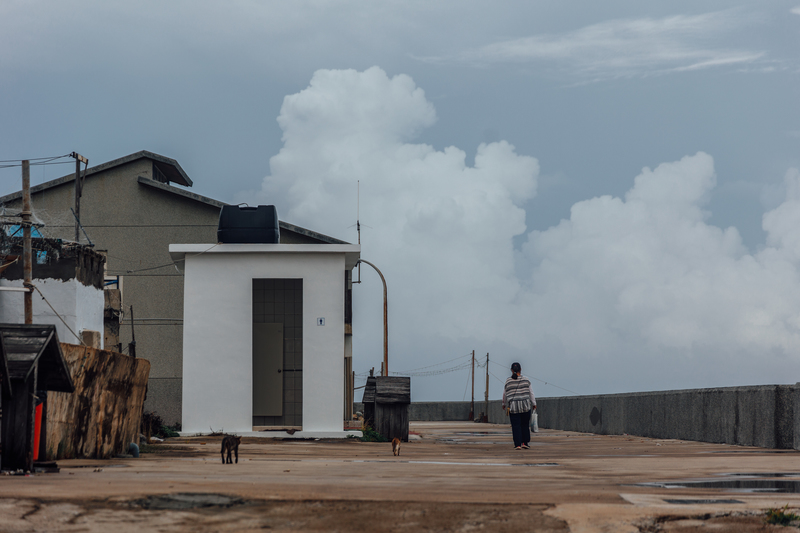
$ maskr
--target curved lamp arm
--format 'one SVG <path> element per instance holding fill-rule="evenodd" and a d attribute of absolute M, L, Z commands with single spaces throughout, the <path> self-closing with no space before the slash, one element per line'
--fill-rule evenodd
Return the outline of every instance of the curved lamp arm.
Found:
<path fill-rule="evenodd" d="M 365 263 L 372 267 L 379 275 L 383 283 L 383 294 L 384 298 L 383 302 L 384 320 L 384 355 L 383 376 L 389 376 L 388 365 L 388 329 L 387 296 L 387 287 L 385 279 L 380 270 L 373 264 L 360 258 L 357 263 Z"/>

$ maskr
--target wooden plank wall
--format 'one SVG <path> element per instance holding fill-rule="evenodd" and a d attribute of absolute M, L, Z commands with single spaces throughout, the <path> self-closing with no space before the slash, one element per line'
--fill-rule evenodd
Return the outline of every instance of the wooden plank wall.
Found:
<path fill-rule="evenodd" d="M 70 458 L 106 458 L 126 452 L 131 442 L 138 442 L 142 413 L 150 367 L 149 361 L 128 356 L 119 353 L 76 345 L 60 343 L 76 389 L 72 394 L 53 392 L 48 394 L 47 419 L 47 461 Z"/>
<path fill-rule="evenodd" d="M 376 378 L 374 402 L 381 404 L 410 404 L 410 377 L 390 376 Z"/>
<path fill-rule="evenodd" d="M 383 404 L 375 403 L 375 431 L 380 434 L 388 440 L 398 438 L 404 442 L 408 442 L 409 430 L 409 424 L 408 413 L 409 405 L 397 403 L 391 404 Z"/>

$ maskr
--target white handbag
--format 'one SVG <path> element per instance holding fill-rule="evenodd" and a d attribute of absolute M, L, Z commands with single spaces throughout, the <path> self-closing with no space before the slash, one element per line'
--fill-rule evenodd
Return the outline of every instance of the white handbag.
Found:
<path fill-rule="evenodd" d="M 538 413 L 534 410 L 531 417 L 531 421 L 530 428 L 531 426 L 531 431 L 535 433 L 538 433 L 539 429 L 538 422 Z"/>

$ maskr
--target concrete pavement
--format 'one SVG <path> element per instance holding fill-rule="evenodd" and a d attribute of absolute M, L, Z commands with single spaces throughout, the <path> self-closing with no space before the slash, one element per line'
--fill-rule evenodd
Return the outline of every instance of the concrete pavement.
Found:
<path fill-rule="evenodd" d="M 762 510 L 772 507 L 800 508 L 799 494 L 665 485 L 669 483 L 708 480 L 754 485 L 756 480 L 790 489 L 800 485 L 800 452 L 629 436 L 609 436 L 544 430 L 533 437 L 530 450 L 513 450 L 509 426 L 460 422 L 421 422 L 410 425 L 415 439 L 402 445 L 400 457 L 393 457 L 390 443 L 362 443 L 358 441 L 243 439 L 237 465 L 222 465 L 220 457 L 220 437 L 171 438 L 140 458 L 103 461 L 74 460 L 60 461 L 61 473 L 0 477 L 0 531 L 116 531 L 158 529 L 164 531 L 247 531 L 264 530 L 370 531 L 507 530 L 595 532 L 600 531 L 763 531 Z"/>

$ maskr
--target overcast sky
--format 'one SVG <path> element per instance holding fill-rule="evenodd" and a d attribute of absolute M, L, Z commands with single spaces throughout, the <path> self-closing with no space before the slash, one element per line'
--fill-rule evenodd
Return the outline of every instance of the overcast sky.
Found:
<path fill-rule="evenodd" d="M 467 353 L 491 354 L 491 398 L 497 398 L 511 361 L 519 360 L 541 396 L 774 383 L 800 382 L 800 31 L 800 2 L 646 1 L 575 2 L 479 1 L 136 2 L 3 0 L 0 9 L 0 160 L 43 157 L 79 151 L 94 165 L 145 149 L 176 159 L 194 182 L 194 191 L 223 201 L 276 204 L 282 219 L 354 243 L 359 180 L 362 257 L 381 267 L 389 286 L 391 371 L 446 369 L 463 364 Z M 365 267 L 355 291 L 354 368 L 360 374 L 381 363 L 381 287 L 376 274 Z M 463 399 L 469 374 L 464 370 L 411 378 L 414 400 Z M 69 173 L 70 165 L 33 167 L 33 184 Z M 0 171 L 0 194 L 19 189 L 19 168 Z"/>

